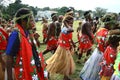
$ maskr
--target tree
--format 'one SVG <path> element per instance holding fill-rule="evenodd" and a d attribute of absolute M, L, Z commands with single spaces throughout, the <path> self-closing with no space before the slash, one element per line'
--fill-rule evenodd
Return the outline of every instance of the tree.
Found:
<path fill-rule="evenodd" d="M 100 17 L 104 15 L 107 11 L 108 10 L 103 8 L 97 7 L 95 9 L 95 16 Z"/>
<path fill-rule="evenodd" d="M 36 7 L 35 9 L 33 6 L 29 6 L 29 9 L 33 11 L 34 16 L 38 14 L 37 13 L 38 8 Z"/>
<path fill-rule="evenodd" d="M 37 7 L 35 8 L 31 6 L 24 4 L 23 5 L 21 0 L 15 0 L 15 2 L 14 3 L 10 3 L 8 6 L 4 6 L 4 3 L 7 1 L 13 1 L 11 0 L 0 0 L 0 7 L 1 13 L 3 18 L 7 19 L 11 18 L 12 19 L 17 11 L 18 9 L 23 8 L 28 8 L 32 10 L 35 17 L 35 15 L 36 15 L 38 10 L 39 10 Z"/>
<path fill-rule="evenodd" d="M 78 12 L 81 18 L 82 16 L 83 18 L 84 11 L 82 10 L 78 10 Z"/>
<path fill-rule="evenodd" d="M 49 7 L 45 7 L 44 6 L 43 11 L 50 10 L 50 8 Z"/>
<path fill-rule="evenodd" d="M 63 7 L 58 10 L 58 15 L 64 15 L 68 9 L 68 7 Z"/>

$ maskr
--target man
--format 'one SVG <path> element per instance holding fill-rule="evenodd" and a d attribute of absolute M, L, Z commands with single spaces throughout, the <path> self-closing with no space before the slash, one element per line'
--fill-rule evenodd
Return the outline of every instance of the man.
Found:
<path fill-rule="evenodd" d="M 57 30 L 56 24 L 57 18 L 58 20 L 56 13 L 52 13 L 51 15 L 52 19 L 52 21 L 48 26 L 47 38 L 45 43 L 47 43 L 47 48 L 44 52 L 43 50 L 43 54 L 45 54 L 50 51 L 54 51 L 52 52 L 54 53 L 57 47 L 57 43 L 56 32 L 57 34 L 56 28 Z"/>
<path fill-rule="evenodd" d="M 92 12 L 89 10 L 90 11 L 86 11 L 84 14 L 85 21 L 83 22 L 90 22 L 90 24 L 93 20 L 92 17 Z"/>
<path fill-rule="evenodd" d="M 63 15 L 59 15 L 58 20 L 56 23 L 56 36 L 58 40 L 61 30 L 62 23 L 63 17 Z"/>
<path fill-rule="evenodd" d="M 25 8 L 20 8 L 22 9 L 19 9 L 15 15 L 15 19 L 14 19 L 16 23 L 15 28 L 16 28 L 11 34 L 9 38 L 7 47 L 6 51 L 7 59 L 6 64 L 7 70 L 8 80 L 13 80 L 12 75 L 13 77 L 12 72 L 13 74 L 12 69 L 13 68 L 14 68 L 15 76 L 16 80 L 45 80 L 43 79 L 44 77 L 43 72 L 40 61 L 38 60 L 40 60 L 38 56 L 38 53 L 37 52 L 35 43 L 34 42 L 33 43 L 34 39 L 31 32 L 32 32 L 32 28 L 35 26 L 34 17 L 33 19 L 33 14 L 29 9 Z"/>
<path fill-rule="evenodd" d="M 48 20 L 43 17 L 42 20 L 42 32 L 43 38 L 43 42 L 44 44 L 47 37 L 48 25 Z"/>
<path fill-rule="evenodd" d="M 66 15 L 70 15 L 74 17 L 74 8 L 70 7 L 66 10 L 65 16 Z"/>

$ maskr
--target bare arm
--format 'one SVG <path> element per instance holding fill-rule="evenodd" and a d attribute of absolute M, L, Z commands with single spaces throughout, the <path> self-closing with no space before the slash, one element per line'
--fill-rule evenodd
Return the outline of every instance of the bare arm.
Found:
<path fill-rule="evenodd" d="M 116 30 L 111 30 L 109 31 L 109 35 L 116 34 L 120 34 L 120 29 L 114 29 Z"/>
<path fill-rule="evenodd" d="M 49 23 L 48 29 L 46 43 L 50 38 L 51 36 L 55 36 L 55 26 L 52 22 L 50 25 Z"/>
<path fill-rule="evenodd" d="M 13 57 L 9 55 L 7 55 L 6 65 L 7 71 L 7 76 L 8 80 L 13 80 L 12 75 L 12 71 L 13 61 Z"/>

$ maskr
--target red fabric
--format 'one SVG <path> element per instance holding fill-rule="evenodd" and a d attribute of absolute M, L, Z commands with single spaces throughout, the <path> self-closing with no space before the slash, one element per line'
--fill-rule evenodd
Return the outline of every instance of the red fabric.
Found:
<path fill-rule="evenodd" d="M 118 66 L 119 72 L 120 70 L 120 62 Z"/>
<path fill-rule="evenodd" d="M 55 37 L 51 37 L 47 43 L 47 48 L 48 50 L 52 50 L 57 48 L 57 39 Z"/>
<path fill-rule="evenodd" d="M 40 51 L 39 56 L 41 60 L 41 63 L 43 70 L 45 69 L 46 65 L 42 52 L 41 53 Z"/>
<path fill-rule="evenodd" d="M 72 33 L 67 34 L 61 33 L 61 34 L 59 38 L 59 42 L 58 40 L 59 45 L 66 48 L 66 49 L 70 49 L 71 45 L 72 35 Z"/>
<path fill-rule="evenodd" d="M 0 32 L 2 32 L 2 33 L 6 38 L 7 39 L 8 39 L 8 35 L 6 31 L 1 28 L 0 27 Z"/>
<path fill-rule="evenodd" d="M 43 38 L 47 38 L 47 30 L 43 30 L 42 32 L 43 36 Z"/>
<path fill-rule="evenodd" d="M 104 57 L 106 61 L 106 63 L 107 65 L 114 64 L 114 62 L 116 58 L 116 53 L 117 53 L 116 49 L 115 49 L 110 46 L 108 46 L 105 51 L 104 53 Z"/>
<path fill-rule="evenodd" d="M 101 28 L 97 31 L 96 36 L 96 40 L 98 44 L 98 47 L 101 52 L 104 52 L 106 47 L 107 47 L 107 41 L 105 41 L 105 37 L 106 38 L 108 34 L 108 30 L 104 28 Z"/>
<path fill-rule="evenodd" d="M 15 75 L 18 80 L 25 80 L 23 79 L 28 80 L 34 80 L 32 79 L 33 75 L 32 77 L 33 74 L 38 74 L 38 76 L 40 80 L 44 80 L 43 70 L 41 67 L 41 71 L 37 73 L 36 70 L 37 72 L 35 64 L 30 64 L 35 61 L 33 61 L 32 48 L 30 43 L 29 43 L 27 38 L 25 34 L 23 29 L 18 25 L 16 25 L 20 31 L 20 35 L 21 35 L 20 39 L 21 43 L 20 44 L 20 50 L 18 54 L 16 56 L 16 61 L 14 69 L 15 69 Z"/>
<path fill-rule="evenodd" d="M 117 53 L 116 49 L 115 49 L 112 47 L 111 46 L 110 44 L 106 49 L 103 55 L 104 59 L 106 63 L 102 66 L 101 74 L 99 75 L 103 76 L 101 75 L 111 77 L 114 71 L 113 66 L 114 62 L 116 58 L 116 53 Z M 112 67 L 111 65 L 112 63 Z"/>
<path fill-rule="evenodd" d="M 5 32 L 1 27 L 0 29 L 0 54 L 2 54 L 2 51 L 5 51 L 7 46 L 8 35 L 7 32 Z"/>
<path fill-rule="evenodd" d="M 102 69 L 102 71 L 100 75 L 102 76 L 111 77 L 114 71 L 113 67 L 105 66 L 103 66 Z"/>
<path fill-rule="evenodd" d="M 91 50 L 92 44 L 93 46 L 92 42 L 87 35 L 82 34 L 79 39 L 79 46 L 80 50 L 82 50 L 84 52 L 88 51 L 90 48 Z"/>

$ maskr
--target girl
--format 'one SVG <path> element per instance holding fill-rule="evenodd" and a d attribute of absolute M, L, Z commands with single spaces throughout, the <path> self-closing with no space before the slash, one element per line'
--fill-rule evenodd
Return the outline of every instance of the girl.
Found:
<path fill-rule="evenodd" d="M 72 30 L 73 22 L 73 17 L 69 15 L 66 15 L 63 20 L 64 26 L 62 29 L 59 39 L 59 45 L 56 51 L 53 55 L 53 56 L 49 58 L 46 62 L 47 64 L 46 68 L 47 70 L 50 74 L 54 73 L 58 73 L 64 75 L 64 80 L 70 80 L 69 75 L 73 73 L 75 68 L 75 64 L 73 60 L 73 57 L 72 57 L 70 49 L 71 49 L 71 45 L 73 45 L 72 36 L 73 28 Z"/>
<path fill-rule="evenodd" d="M 82 27 L 81 34 L 78 39 L 79 39 L 79 53 L 78 62 L 80 60 L 84 52 L 85 54 L 86 52 L 86 56 L 88 56 L 90 54 L 93 42 L 94 35 L 93 34 L 91 28 L 92 27 L 90 23 L 87 22 L 83 24 Z M 86 57 L 85 60 L 86 62 Z"/>
<path fill-rule="evenodd" d="M 101 80 L 110 80 L 111 77 L 114 71 L 114 68 L 113 67 L 115 59 L 116 59 L 117 48 L 118 44 L 119 46 L 120 36 L 116 35 L 112 35 L 108 38 L 108 42 L 109 44 L 106 49 L 103 55 L 103 61 L 99 64 L 103 67 L 102 68 L 100 72 Z"/>

